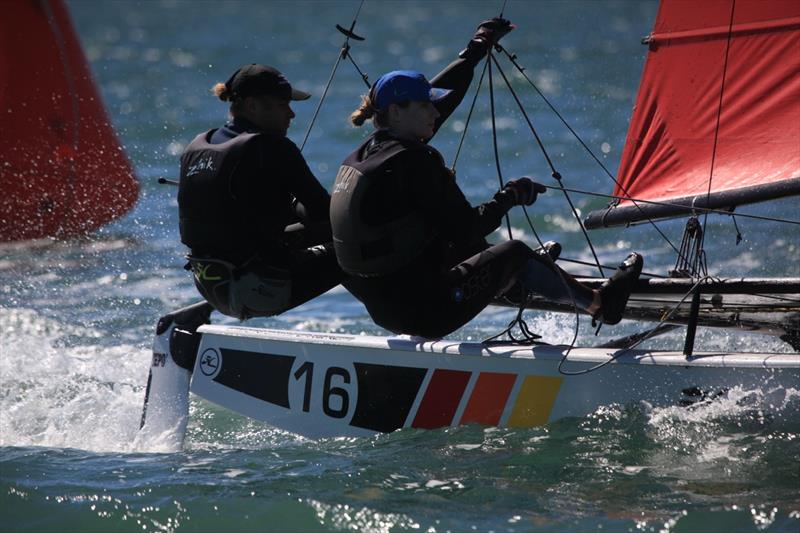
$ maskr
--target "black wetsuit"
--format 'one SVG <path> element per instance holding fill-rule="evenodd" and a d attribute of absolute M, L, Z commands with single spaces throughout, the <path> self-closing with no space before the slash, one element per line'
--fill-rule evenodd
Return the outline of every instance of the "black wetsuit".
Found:
<path fill-rule="evenodd" d="M 433 338 L 442 337 L 465 324 L 516 281 L 517 275 L 535 252 L 517 240 L 490 247 L 484 238 L 499 226 L 503 216 L 514 204 L 513 194 L 507 191 L 498 192 L 491 201 L 475 207 L 470 205 L 437 151 L 425 143 L 396 139 L 386 130 L 378 130 L 344 161 L 334 188 L 331 217 L 339 262 L 350 275 L 346 287 L 365 304 L 373 320 L 379 325 L 394 332 Z M 435 104 L 441 116 L 436 125 L 437 130 L 460 103 L 471 81 L 474 67 L 485 53 L 457 60 L 430 82 L 433 86 L 454 90 L 444 100 Z M 348 178 L 361 180 L 357 199 L 348 188 Z M 361 235 L 360 242 L 352 236 Z"/>
<path fill-rule="evenodd" d="M 271 280 L 285 278 L 290 288 L 287 299 L 271 308 L 269 304 L 256 310 L 232 311 L 228 308 L 228 290 L 213 290 L 212 283 L 201 283 L 198 287 L 218 310 L 241 317 L 276 314 L 299 305 L 339 284 L 344 278 L 333 253 L 328 215 L 330 196 L 313 175 L 295 144 L 286 137 L 262 132 L 254 125 L 238 117 L 221 128 L 201 134 L 190 144 L 182 157 L 179 199 L 181 241 L 190 248 L 192 257 L 221 260 L 231 264 L 237 277 L 249 273 Z M 216 168 L 208 168 L 216 150 L 224 151 L 237 144 L 241 146 Z"/>

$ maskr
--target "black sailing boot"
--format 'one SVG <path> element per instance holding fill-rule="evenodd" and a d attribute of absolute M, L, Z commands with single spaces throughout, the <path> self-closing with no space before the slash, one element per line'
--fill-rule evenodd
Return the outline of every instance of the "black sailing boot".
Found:
<path fill-rule="evenodd" d="M 616 272 L 612 277 L 602 284 L 599 290 L 601 302 L 601 308 L 593 315 L 593 319 L 598 320 L 605 324 L 613 325 L 620 322 L 628 300 L 642 271 L 643 263 L 643 258 L 640 254 L 633 252 L 620 264 Z"/>
<path fill-rule="evenodd" d="M 553 241 L 548 241 L 543 244 L 543 247 L 536 249 L 535 252 L 540 255 L 548 255 L 553 262 L 557 261 L 560 255 L 562 248 L 559 242 Z"/>

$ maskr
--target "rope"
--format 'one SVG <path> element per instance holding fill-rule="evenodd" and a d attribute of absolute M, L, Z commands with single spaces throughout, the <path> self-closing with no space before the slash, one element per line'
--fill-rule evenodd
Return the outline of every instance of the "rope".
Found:
<path fill-rule="evenodd" d="M 560 269 L 556 266 L 554 261 L 547 255 L 550 265 L 559 276 L 560 281 L 570 296 L 575 317 L 575 326 L 573 332 L 573 337 L 563 357 L 566 358 L 574 347 L 577 341 L 578 335 L 580 328 L 580 312 L 577 303 L 569 286 Z M 545 247 L 534 227 L 525 207 L 523 205 L 523 212 L 530 228 L 541 248 Z"/>
<path fill-rule="evenodd" d="M 703 260 L 704 256 L 701 243 L 702 239 L 704 233 L 699 224 L 697 217 L 693 216 L 688 219 L 681 244 L 681 255 L 677 260 L 673 272 L 682 277 L 695 277 L 699 274 L 701 267 L 703 275 L 707 275 L 707 268 Z"/>
<path fill-rule="evenodd" d="M 350 36 L 345 33 L 345 39 L 341 49 L 330 74 L 322 95 L 313 115 L 300 147 L 300 152 L 302 152 L 306 144 L 325 99 L 334 79 L 336 72 L 341 61 L 344 57 L 348 57 L 362 76 L 369 87 L 369 84 L 365 76 L 355 63 L 349 53 L 350 46 L 349 44 Z M 354 28 L 365 0 L 361 0 L 353 20 L 350 27 L 350 33 Z"/>
<path fill-rule="evenodd" d="M 631 198 L 626 188 L 619 182 L 594 153 L 557 110 L 550 102 L 536 85 L 527 75 L 524 68 L 516 61 L 517 56 L 509 52 L 499 45 L 497 45 L 498 50 L 502 51 L 523 77 L 534 89 L 551 110 L 559 119 L 586 151 L 603 170 L 606 174 L 623 192 L 626 196 L 626 199 L 630 199 L 636 206 L 636 202 Z M 671 241 L 655 223 L 652 219 L 646 217 L 648 221 L 659 234 L 666 243 L 677 253 L 680 253 Z"/>
<path fill-rule="evenodd" d="M 727 38 L 720 89 L 713 144 L 706 203 L 708 203 L 711 195 L 712 182 L 717 152 L 717 148 L 721 118 L 723 100 L 728 63 L 730 49 L 732 38 L 732 28 L 733 24 L 736 0 L 732 0 L 728 34 Z M 706 225 L 708 217 L 708 213 L 704 214 L 703 230 L 700 242 L 700 248 L 703 249 Z"/>
<path fill-rule="evenodd" d="M 345 54 L 359 74 L 364 82 L 368 90 L 371 89 L 371 85 L 369 81 L 368 75 L 363 72 L 356 63 L 352 56 L 349 52 L 350 47 L 348 46 Z"/>
<path fill-rule="evenodd" d="M 520 303 L 518 312 L 514 320 L 511 321 L 505 330 L 483 342 L 498 343 L 497 338 L 507 335 L 513 343 L 532 344 L 542 337 L 531 332 L 527 324 L 522 317 L 525 307 L 525 302 L 526 298 L 522 298 Z M 496 119 L 493 84 L 492 60 L 496 63 L 502 75 L 502 70 L 494 58 L 490 47 L 487 54 L 486 64 L 484 68 L 484 73 L 488 67 L 489 75 L 489 84 L 491 116 L 494 152 L 499 181 L 501 190 L 503 186 L 502 172 L 500 166 L 496 129 Z M 545 254 L 550 263 L 550 265 L 558 274 L 572 301 L 576 319 L 576 324 L 572 341 L 566 353 L 567 355 L 572 350 L 577 340 L 580 324 L 580 315 L 577 304 L 567 282 L 559 269 L 549 255 Z M 521 206 L 530 228 L 541 248 L 544 249 L 544 245 L 533 225 L 524 206 Z M 519 340 L 514 337 L 512 333 L 514 326 L 518 326 L 523 335 L 523 340 Z M 508 230 L 509 239 L 512 239 L 512 234 L 508 212 L 505 216 Z M 502 18 L 507 0 L 505 0 L 499 16 Z M 503 73 L 503 78 L 510 89 L 510 84 Z M 541 146 L 546 158 L 547 154 L 543 146 Z M 558 173 L 553 169 L 555 178 Z M 534 129 L 534 134 L 539 141 Z M 591 252 L 595 253 L 593 247 Z M 482 73 L 481 80 L 484 78 Z M 592 246 L 589 240 L 590 247 Z"/>
<path fill-rule="evenodd" d="M 523 299 L 516 316 L 508 325 L 504 330 L 497 334 L 482 341 L 482 344 L 488 344 L 505 345 L 510 344 L 527 345 L 539 343 L 540 335 L 531 332 L 527 324 L 522 318 L 522 314 L 525 310 L 524 299 Z M 518 326 L 522 334 L 522 338 L 518 339 L 512 333 L 515 326 Z M 500 340 L 504 335 L 508 336 L 510 340 Z"/>
<path fill-rule="evenodd" d="M 537 142 L 551 170 L 551 175 L 561 187 L 562 185 L 562 176 L 556 169 L 539 136 L 521 102 L 502 69 L 500 65 L 494 57 L 490 55 L 494 61 L 502 77 L 519 107 L 520 110 Z M 591 240 L 569 195 L 569 194 L 561 188 L 572 212 L 580 227 L 594 258 L 601 277 L 605 277 L 602 267 Z"/>
<path fill-rule="evenodd" d="M 504 0 L 500 11 L 499 18 L 503 18 L 506 5 L 508 0 Z"/>
<path fill-rule="evenodd" d="M 503 331 L 483 342 L 500 343 L 505 341 L 498 341 L 499 338 L 507 334 L 513 344 L 533 344 L 541 337 L 531 332 L 527 324 L 522 317 L 525 308 L 526 298 L 522 298 L 516 316 Z M 496 62 L 493 57 L 491 46 L 488 51 L 484 74 L 488 68 L 489 76 L 489 87 L 492 130 L 495 161 L 501 190 L 504 184 L 501 171 L 497 141 L 495 104 L 494 97 L 493 82 L 492 61 Z M 549 256 L 545 254 L 552 267 L 558 274 L 572 301 L 576 319 L 576 324 L 573 339 L 567 353 L 572 350 L 577 340 L 580 323 L 580 315 L 577 304 L 571 291 L 561 272 Z M 540 247 L 544 250 L 544 245 L 533 225 L 524 206 L 522 206 L 523 212 L 534 235 Z M 516 339 L 512 333 L 514 326 L 518 326 L 523 335 L 523 339 Z M 505 216 L 508 231 L 509 239 L 513 239 L 508 212 Z M 503 10 L 506 6 L 504 1 Z M 482 72 L 481 81 L 484 77 Z"/>
<path fill-rule="evenodd" d="M 458 147 L 454 158 L 451 167 L 452 172 L 455 174 L 456 166 L 467 132 L 480 90 L 489 64 L 488 61 L 485 63 L 469 111 L 461 137 L 459 141 Z"/>
<path fill-rule="evenodd" d="M 736 245 L 738 246 L 741 242 L 743 238 L 740 230 L 736 221 L 736 216 L 732 213 L 731 212 L 731 217 L 736 233 Z"/>
<path fill-rule="evenodd" d="M 490 46 L 487 56 L 486 64 L 488 65 L 489 81 L 490 107 L 491 113 L 492 135 L 494 154 L 500 189 L 504 188 L 504 182 L 500 164 L 496 128 L 495 109 L 495 105 L 493 85 L 492 64 L 492 51 Z M 513 239 L 509 216 L 507 211 L 505 217 L 509 240 Z"/>

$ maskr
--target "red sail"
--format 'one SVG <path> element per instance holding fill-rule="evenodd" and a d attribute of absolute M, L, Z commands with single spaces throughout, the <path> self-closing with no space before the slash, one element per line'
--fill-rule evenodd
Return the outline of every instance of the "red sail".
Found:
<path fill-rule="evenodd" d="M 49 237 L 65 238 L 86 233 L 122 215 L 135 204 L 139 188 L 130 164 L 110 124 L 67 11 L 60 0 L 13 0 L 3 4 L 3 14 L 0 18 L 0 176 L 0 242 Z"/>
<path fill-rule="evenodd" d="M 650 48 L 618 174 L 617 196 L 707 207 L 726 207 L 800 193 L 800 0 L 662 0 L 649 42 Z M 687 211 L 623 201 L 614 216 L 609 212 L 589 216 L 603 221 L 592 226 L 631 222 L 651 216 L 674 216 Z"/>

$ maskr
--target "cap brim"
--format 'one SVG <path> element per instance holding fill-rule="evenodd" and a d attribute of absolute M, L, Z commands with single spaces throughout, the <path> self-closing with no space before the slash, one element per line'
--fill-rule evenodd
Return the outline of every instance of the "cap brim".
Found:
<path fill-rule="evenodd" d="M 437 102 L 443 99 L 449 95 L 453 91 L 451 90 L 432 87 L 430 91 L 430 102 Z"/>
<path fill-rule="evenodd" d="M 306 92 L 295 89 L 292 89 L 291 96 L 291 100 L 296 101 L 301 101 L 309 99 L 311 96 L 311 94 Z"/>

